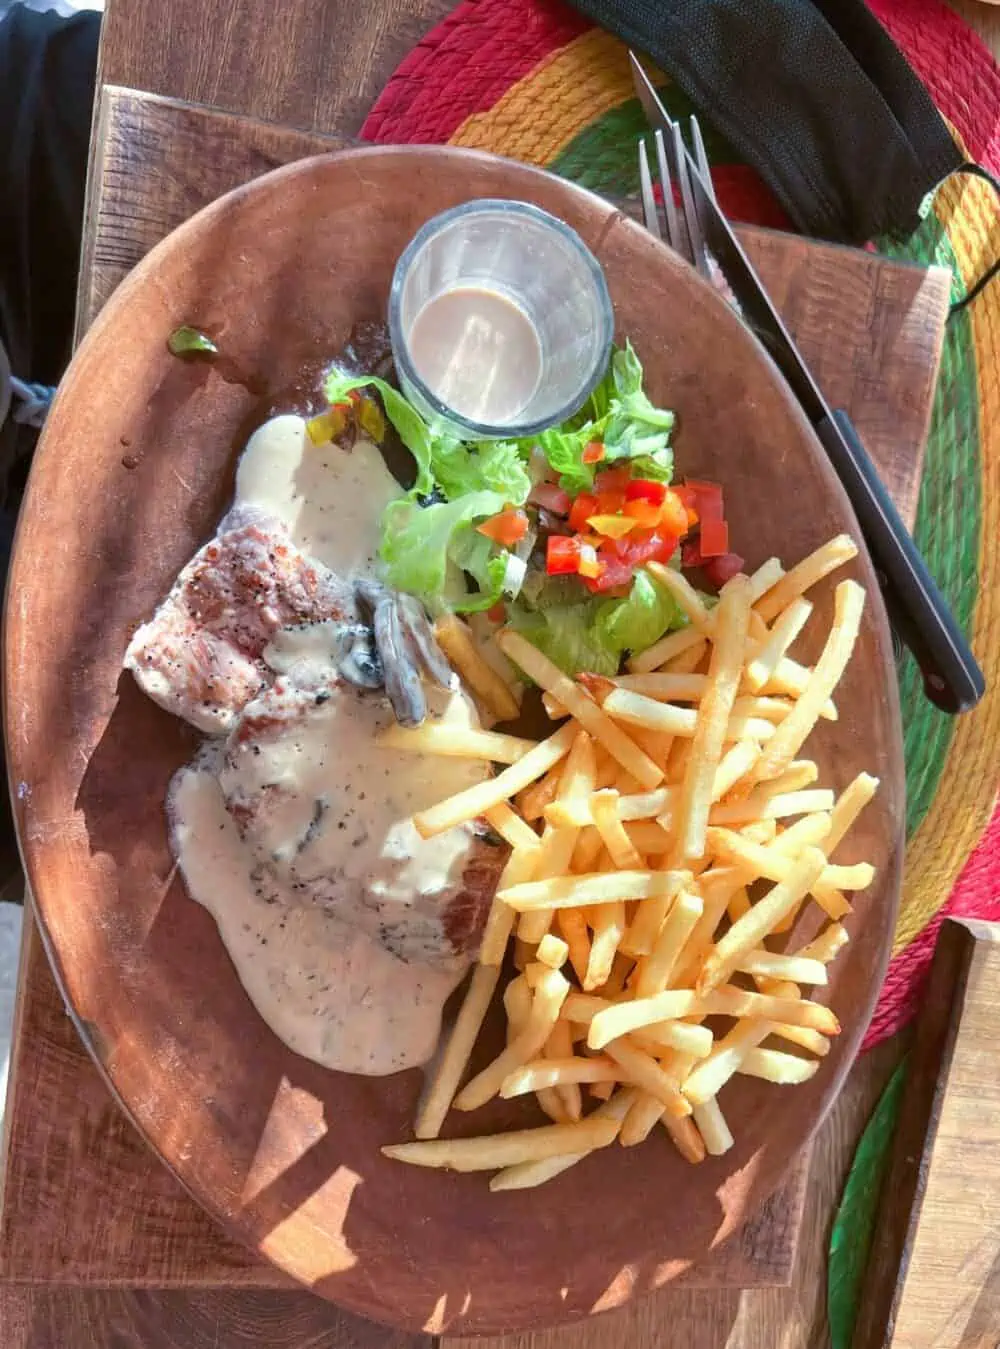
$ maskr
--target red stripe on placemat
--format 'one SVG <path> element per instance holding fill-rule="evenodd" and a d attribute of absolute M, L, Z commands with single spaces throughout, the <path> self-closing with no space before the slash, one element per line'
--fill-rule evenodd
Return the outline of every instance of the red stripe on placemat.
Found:
<path fill-rule="evenodd" d="M 552 0 L 508 0 L 503 4 L 467 0 L 425 37 L 400 65 L 361 128 L 362 138 L 381 143 L 445 143 L 471 114 L 489 109 L 515 84 L 543 60 L 592 27 L 581 15 Z"/>
<path fill-rule="evenodd" d="M 998 66 L 987 47 L 969 25 L 942 0 L 867 0 L 870 7 L 927 87 L 936 105 L 957 129 L 973 158 L 995 173 L 1000 173 L 1000 119 L 997 104 Z"/>
<path fill-rule="evenodd" d="M 973 917 L 987 921 L 1000 921 L 1000 808 L 998 806 L 985 833 L 967 862 L 947 903 L 913 941 L 891 961 L 878 1006 L 862 1047 L 867 1049 L 889 1036 L 909 1021 L 917 1010 L 931 963 L 939 927 L 945 917 Z"/>

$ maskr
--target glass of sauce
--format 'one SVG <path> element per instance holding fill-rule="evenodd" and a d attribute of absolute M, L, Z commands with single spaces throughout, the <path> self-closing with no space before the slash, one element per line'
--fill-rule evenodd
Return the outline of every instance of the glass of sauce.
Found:
<path fill-rule="evenodd" d="M 397 372 L 404 393 L 435 429 L 466 440 L 524 437 L 561 422 L 578 410 L 606 371 L 613 333 L 613 310 L 601 266 L 574 230 L 542 209 L 520 201 L 479 199 L 445 211 L 424 224 L 397 262 L 390 294 L 390 331 Z"/>

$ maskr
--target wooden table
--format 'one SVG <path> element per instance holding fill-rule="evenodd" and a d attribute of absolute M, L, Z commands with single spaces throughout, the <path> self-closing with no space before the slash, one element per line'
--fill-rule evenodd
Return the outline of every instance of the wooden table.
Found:
<path fill-rule="evenodd" d="M 376 0 L 361 6 L 342 0 L 300 0 L 276 5 L 270 0 L 109 0 L 101 54 L 100 83 L 123 85 L 314 131 L 353 133 L 399 60 L 452 5 L 452 0 Z M 825 1268 L 828 1225 L 858 1133 L 903 1048 L 898 1038 L 860 1061 L 816 1146 L 799 1251 L 790 1287 L 721 1294 L 698 1290 L 665 1292 L 584 1327 L 488 1343 L 491 1349 L 582 1349 L 620 1342 L 633 1346 L 688 1345 L 700 1331 L 699 1342 L 742 1349 L 804 1349 L 825 1344 Z M 90 1349 L 127 1345 L 139 1348 L 270 1345 L 294 1326 L 300 1349 L 353 1345 L 382 1346 L 418 1343 L 343 1316 L 301 1292 L 189 1290 L 103 1290 L 34 1286 L 4 1290 L 0 1299 L 0 1342 L 14 1349 Z M 76 1144 L 86 1148 L 90 1129 L 110 1127 L 97 1100 L 82 1102 Z M 26 923 L 24 979 L 40 980 L 38 939 Z M 77 1052 L 69 1025 L 65 1042 L 52 1045 L 53 1054 Z M 94 1211 L 95 1228 L 114 1223 L 114 1212 Z M 473 1343 L 447 1339 L 448 1349 Z"/>

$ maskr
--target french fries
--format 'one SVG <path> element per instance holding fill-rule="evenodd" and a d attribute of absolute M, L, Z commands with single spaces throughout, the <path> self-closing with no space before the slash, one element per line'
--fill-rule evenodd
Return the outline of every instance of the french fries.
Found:
<path fill-rule="evenodd" d="M 502 678 L 488 663 L 478 649 L 467 625 L 453 614 L 437 620 L 434 631 L 436 640 L 450 663 L 468 686 L 477 701 L 500 723 L 517 719 L 520 710 L 516 698 Z"/>
<path fill-rule="evenodd" d="M 859 634 L 865 594 L 853 580 L 836 585 L 834 620 L 814 669 L 798 663 L 789 651 L 817 610 L 805 593 L 858 551 L 844 535 L 785 572 L 775 559 L 726 583 L 714 608 L 675 570 L 649 564 L 690 621 L 630 662 L 626 675 L 568 677 L 519 633 L 504 629 L 496 638 L 503 655 L 541 689 L 548 716 L 562 723 L 544 740 L 430 723 L 413 731 L 389 728 L 382 742 L 401 750 L 488 760 L 499 766 L 492 778 L 418 813 L 413 822 L 425 838 L 482 818 L 511 848 L 486 924 L 478 962 L 417 1114 L 416 1141 L 384 1148 L 387 1157 L 417 1165 L 495 1171 L 489 1187 L 496 1192 L 542 1185 L 610 1146 L 664 1146 L 659 1125 L 689 1165 L 729 1151 L 734 1138 L 719 1100 L 736 1074 L 790 1087 L 814 1077 L 841 1026 L 821 998 L 831 964 L 848 940 L 849 895 L 873 883 L 870 864 L 833 855 L 877 791 L 878 779 L 862 772 L 837 796 L 812 758 L 797 757 L 819 718 L 837 718 L 832 698 Z M 532 1094 L 553 1123 L 506 1134 L 447 1141 L 439 1137 L 449 1107 L 472 1112 L 498 1096 L 512 1101 Z M 513 694 L 482 656 L 459 619 L 437 625 L 441 646 L 490 714 L 510 718 Z M 471 1081 L 462 1082 L 512 944 L 518 972 L 503 991 L 508 1043 Z M 832 919 L 812 940 L 781 950 L 774 942 L 812 904 Z"/>

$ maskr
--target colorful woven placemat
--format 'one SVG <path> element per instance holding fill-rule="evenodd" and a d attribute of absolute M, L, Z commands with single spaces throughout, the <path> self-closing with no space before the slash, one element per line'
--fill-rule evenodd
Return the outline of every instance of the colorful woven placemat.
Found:
<path fill-rule="evenodd" d="M 1000 918 L 1000 812 L 993 816 L 1000 776 L 1000 333 L 1000 281 L 996 281 L 948 325 L 920 495 L 916 537 L 938 580 L 972 638 L 990 690 L 977 712 L 955 720 L 937 712 L 923 698 L 912 661 L 900 666 L 908 794 L 908 841 L 903 897 L 890 969 L 867 1044 L 893 1032 L 913 1010 L 941 918 L 948 913 Z M 634 144 L 647 127 L 632 88 L 623 45 L 556 0 L 465 0 L 403 61 L 365 123 L 362 136 L 380 143 L 444 143 L 488 150 L 546 168 L 599 192 L 624 196 L 638 191 Z M 871 0 L 871 7 L 923 79 L 966 154 L 1000 175 L 1000 70 L 978 38 L 941 0 Z M 879 239 L 880 250 L 914 261 L 947 265 L 954 272 L 954 297 L 963 296 L 1000 249 L 1000 205 L 990 185 L 967 176 L 945 184 L 917 234 L 903 246 Z M 788 220 L 754 171 L 741 163 L 702 118 L 719 201 L 732 218 L 787 229 Z M 661 93 L 674 116 L 690 110 L 684 97 L 664 80 Z"/>

